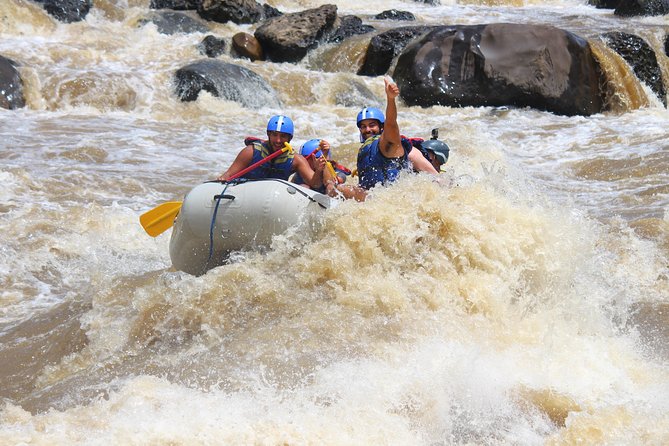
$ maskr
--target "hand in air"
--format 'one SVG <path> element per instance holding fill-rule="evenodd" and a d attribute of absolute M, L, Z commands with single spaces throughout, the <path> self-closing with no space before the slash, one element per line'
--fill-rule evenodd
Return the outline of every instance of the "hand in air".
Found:
<path fill-rule="evenodd" d="M 327 159 L 329 154 L 330 148 L 330 143 L 323 139 L 321 139 L 319 144 L 319 148 L 323 153 L 323 154 Z"/>
<path fill-rule="evenodd" d="M 396 98 L 399 94 L 399 89 L 397 85 L 391 80 L 387 77 L 384 78 L 384 79 L 387 98 L 392 99 Z"/>

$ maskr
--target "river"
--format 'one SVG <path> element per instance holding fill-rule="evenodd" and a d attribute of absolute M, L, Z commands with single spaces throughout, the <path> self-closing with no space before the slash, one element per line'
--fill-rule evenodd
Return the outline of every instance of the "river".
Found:
<path fill-rule="evenodd" d="M 34 4 L 18 0 L 1 0 L 0 5 L 0 54 L 20 62 L 27 107 L 0 111 L 0 398 L 0 444 L 231 444 L 430 445 L 453 444 L 668 444 L 669 434 L 669 112 L 649 88 L 630 78 L 615 79 L 615 102 L 608 113 L 568 117 L 531 109 L 416 107 L 398 106 L 402 134 L 426 138 L 435 127 L 452 150 L 442 185 L 425 175 L 404 175 L 396 185 L 376 190 L 366 203 L 345 202 L 325 213 L 320 230 L 279 235 L 266 253 L 239 253 L 232 262 L 197 278 L 172 269 L 168 251 L 170 231 L 151 239 L 138 223 L 140 214 L 166 201 L 180 200 L 191 187 L 216 177 L 232 162 L 247 135 L 263 136 L 268 116 L 283 112 L 296 122 L 294 146 L 317 136 L 330 140 L 336 158 L 353 167 L 357 147 L 356 106 L 338 105 L 337 96 L 359 81 L 383 101 L 383 77 L 357 77 L 366 38 L 355 37 L 338 48 L 320 46 L 299 64 L 250 62 L 225 54 L 218 57 L 256 71 L 275 88 L 285 107 L 251 110 L 203 92 L 196 102 L 181 103 L 173 92 L 175 70 L 201 57 L 196 46 L 206 34 L 161 35 L 154 25 L 138 25 L 148 11 L 148 0 L 99 0 L 83 22 L 60 25 Z M 599 35 L 612 30 L 636 33 L 655 48 L 667 80 L 669 61 L 662 51 L 669 17 L 620 18 L 576 0 L 487 2 L 446 2 L 437 7 L 410 1 L 337 1 L 339 15 L 355 14 L 380 30 L 411 24 L 545 23 L 569 30 L 597 44 Z M 413 12 L 417 22 L 376 21 L 373 15 L 392 8 Z M 285 13 L 321 6 L 313 0 L 278 0 L 270 3 Z M 211 24 L 213 34 L 227 39 L 253 25 Z"/>

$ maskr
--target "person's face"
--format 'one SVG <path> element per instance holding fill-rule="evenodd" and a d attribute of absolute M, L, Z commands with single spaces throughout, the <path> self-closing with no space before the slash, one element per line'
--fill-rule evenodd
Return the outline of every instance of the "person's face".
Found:
<path fill-rule="evenodd" d="M 427 150 L 428 155 L 429 159 L 434 168 L 439 172 L 442 164 L 439 159 L 434 153 L 434 152 Z"/>
<path fill-rule="evenodd" d="M 290 142 L 291 138 L 292 138 L 290 134 L 282 132 L 274 131 L 268 131 L 267 133 L 270 145 L 274 151 L 280 150 L 284 148 L 286 142 Z"/>
<path fill-rule="evenodd" d="M 362 139 L 365 140 L 370 137 L 375 136 L 381 133 L 381 129 L 379 121 L 375 119 L 366 119 L 361 121 L 360 120 L 359 128 Z"/>

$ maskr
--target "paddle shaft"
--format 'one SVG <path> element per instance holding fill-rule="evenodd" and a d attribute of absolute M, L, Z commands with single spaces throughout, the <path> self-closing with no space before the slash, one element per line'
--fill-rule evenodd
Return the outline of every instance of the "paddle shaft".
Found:
<path fill-rule="evenodd" d="M 230 181 L 239 178 L 249 172 L 253 170 L 259 166 L 273 159 L 290 150 L 291 150 L 291 146 L 286 142 L 284 148 L 280 150 L 273 153 L 240 171 L 230 177 L 225 181 Z"/>
<path fill-rule="evenodd" d="M 330 161 L 326 159 L 326 164 L 330 173 L 333 177 L 334 180 L 337 181 L 337 176 L 335 171 Z M 320 150 L 320 147 L 315 148 L 307 157 L 304 158 L 309 158 L 310 156 L 315 155 L 316 152 Z M 321 155 L 321 158 L 324 158 L 324 155 Z"/>

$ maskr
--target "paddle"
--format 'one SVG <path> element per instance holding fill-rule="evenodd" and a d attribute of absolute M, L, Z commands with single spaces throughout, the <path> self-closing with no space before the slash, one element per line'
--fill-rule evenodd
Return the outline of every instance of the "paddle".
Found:
<path fill-rule="evenodd" d="M 326 160 L 326 164 L 330 173 L 335 181 L 337 181 L 337 175 L 332 165 L 332 162 L 326 159 Z M 312 156 L 315 156 L 315 153 L 320 150 L 320 147 L 316 147 L 309 155 L 304 158 L 308 158 L 307 159 Z M 325 159 L 324 155 L 322 153 L 320 158 L 321 158 Z"/>
<path fill-rule="evenodd" d="M 156 237 L 171 227 L 183 203 L 179 201 L 174 201 L 162 204 L 145 213 L 140 216 L 140 223 L 149 236 Z M 242 176 L 263 164 L 275 158 L 288 151 L 292 151 L 290 144 L 285 143 L 284 148 L 273 153 L 231 176 L 227 181 L 231 181 Z"/>
<path fill-rule="evenodd" d="M 173 225 L 174 220 L 180 209 L 182 202 L 178 201 L 164 203 L 141 215 L 140 218 L 140 223 L 149 236 L 155 237 L 167 230 Z"/>

